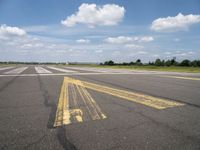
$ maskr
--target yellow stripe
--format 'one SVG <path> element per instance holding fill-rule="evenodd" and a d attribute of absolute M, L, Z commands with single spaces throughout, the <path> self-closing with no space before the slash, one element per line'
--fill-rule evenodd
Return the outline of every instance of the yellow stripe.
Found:
<path fill-rule="evenodd" d="M 65 77 L 68 81 L 69 82 L 77 85 L 82 86 L 89 89 L 104 93 L 108 94 L 128 100 L 141 104 L 152 107 L 158 109 L 164 109 L 172 107 L 181 106 L 185 104 L 181 103 L 180 103 L 165 99 L 158 98 L 151 96 L 137 93 L 133 92 L 129 92 L 124 90 L 115 89 L 110 87 L 99 85 L 87 82 L 73 79 L 71 78 Z"/>
<path fill-rule="evenodd" d="M 177 76 L 160 76 L 163 77 L 175 78 L 180 79 L 191 80 L 195 80 L 199 81 L 200 79 L 200 78 L 187 77 Z"/>
<path fill-rule="evenodd" d="M 88 92 L 85 87 L 76 85 L 79 93 L 80 93 L 81 96 L 83 101 L 84 102 L 87 109 L 90 115 L 92 120 L 104 119 L 106 118 L 105 113 L 104 115 L 98 105 L 91 96 Z M 82 84 L 81 81 L 80 84 Z"/>
<path fill-rule="evenodd" d="M 93 110 L 92 119 L 94 120 L 103 118 L 101 119 L 103 119 L 107 118 L 106 117 L 102 112 L 100 108 L 96 102 L 94 100 L 84 86 L 83 88 L 82 86 L 82 91 L 84 94 L 88 104 L 92 109 Z"/>
<path fill-rule="evenodd" d="M 56 115 L 54 125 L 54 127 L 59 126 L 65 124 L 69 124 L 70 122 L 69 104 L 68 95 L 68 87 L 66 79 L 64 77 L 64 79 L 61 90 L 58 102 Z"/>
<path fill-rule="evenodd" d="M 69 78 L 64 78 L 58 102 L 55 120 L 54 125 L 54 127 L 65 125 L 75 122 L 82 122 L 84 121 L 83 114 L 84 113 L 80 108 L 78 105 L 77 93 L 75 90 L 75 86 L 78 91 L 80 95 L 82 100 L 83 100 L 84 104 L 82 107 L 86 107 L 89 113 L 88 113 L 91 117 L 92 120 L 103 119 L 107 118 L 105 114 L 103 114 L 99 106 L 98 105 L 91 96 L 84 86 L 79 86 L 82 85 L 82 82 L 77 80 L 78 84 L 70 82 L 72 80 Z M 72 94 L 72 101 L 70 101 L 70 102 L 74 103 L 74 107 L 73 109 L 69 109 L 69 87 L 70 85 L 70 91 Z"/>

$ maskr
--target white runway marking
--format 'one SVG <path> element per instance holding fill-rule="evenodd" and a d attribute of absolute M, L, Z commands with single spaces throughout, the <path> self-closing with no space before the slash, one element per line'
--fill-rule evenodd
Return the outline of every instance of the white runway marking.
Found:
<path fill-rule="evenodd" d="M 78 72 L 76 71 L 68 70 L 66 69 L 58 68 L 50 66 L 47 66 L 48 68 L 56 70 L 62 72 L 69 73 Z"/>
<path fill-rule="evenodd" d="M 78 73 L 72 73 L 74 74 L 68 73 L 60 73 L 44 74 L 14 74 L 0 75 L 0 77 L 4 77 L 17 76 L 29 77 L 34 76 L 58 76 L 73 75 L 83 76 L 86 75 L 167 75 L 167 73 L 163 73 L 159 72 L 155 73 L 149 73 L 145 72 L 147 73 L 142 72 L 134 73 L 136 72 L 130 73 L 96 73 L 98 72 L 92 73 L 80 73 L 76 72 Z M 200 76 L 200 74 L 197 75 Z M 168 75 L 170 74 L 169 72 Z"/>
<path fill-rule="evenodd" d="M 69 68 L 74 69 L 86 71 L 99 72 L 107 72 L 107 70 L 101 68 L 97 68 L 85 67 L 66 67 L 64 68 L 71 69 Z"/>
<path fill-rule="evenodd" d="M 103 73 L 133 73 L 136 71 L 134 70 L 122 69 L 118 69 L 104 68 L 98 68 L 84 67 L 66 67 L 64 68 L 71 69 L 69 68 L 74 69 L 86 71 L 98 72 Z M 137 72 L 139 72 L 138 70 Z"/>
<path fill-rule="evenodd" d="M 13 67 L 2 67 L 4 68 L 0 68 L 0 71 L 10 69 L 15 68 Z"/>
<path fill-rule="evenodd" d="M 35 67 L 36 72 L 40 74 L 41 72 L 41 74 L 48 73 L 52 73 L 52 72 L 45 69 L 41 67 Z"/>
<path fill-rule="evenodd" d="M 17 68 L 4 73 L 5 74 L 19 74 L 27 69 L 29 67 L 19 67 L 21 68 Z"/>

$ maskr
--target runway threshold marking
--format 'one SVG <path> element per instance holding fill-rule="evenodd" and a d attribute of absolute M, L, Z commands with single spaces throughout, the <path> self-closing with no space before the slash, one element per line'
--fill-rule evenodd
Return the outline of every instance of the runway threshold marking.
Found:
<path fill-rule="evenodd" d="M 77 81 L 79 82 L 78 84 L 71 82 L 70 78 L 65 77 L 63 81 L 57 107 L 56 115 L 54 125 L 54 127 L 71 124 L 71 123 L 75 123 L 79 122 L 80 123 L 86 121 L 94 120 L 98 120 L 107 118 L 98 105 L 89 93 L 84 86 L 80 86 L 82 85 L 81 81 Z"/>
<path fill-rule="evenodd" d="M 0 71 L 1 71 L 14 68 L 15 67 L 2 67 L 1 69 L 0 67 Z"/>
<path fill-rule="evenodd" d="M 13 69 L 4 73 L 5 74 L 19 74 L 26 70 L 28 67 L 21 67 L 19 68 Z"/>
<path fill-rule="evenodd" d="M 43 68 L 38 66 L 39 67 L 35 67 L 36 72 L 39 74 L 41 73 L 42 74 L 48 73 L 46 74 L 51 73 L 52 73 L 52 72 Z"/>
<path fill-rule="evenodd" d="M 78 71 L 76 71 L 66 69 L 58 68 L 50 66 L 47 66 L 48 68 L 62 72 L 69 73 L 73 73 Z"/>
<path fill-rule="evenodd" d="M 177 76 L 160 76 L 163 77 L 174 78 L 188 80 L 195 80 L 200 81 L 200 78 L 187 77 Z"/>

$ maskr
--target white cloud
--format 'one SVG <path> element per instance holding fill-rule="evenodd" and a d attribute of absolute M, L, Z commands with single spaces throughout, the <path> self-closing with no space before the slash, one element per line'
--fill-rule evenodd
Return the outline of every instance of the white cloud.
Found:
<path fill-rule="evenodd" d="M 169 52 L 166 52 L 163 54 L 167 55 L 171 55 L 173 53 Z"/>
<path fill-rule="evenodd" d="M 103 25 L 107 26 L 116 25 L 123 19 L 125 12 L 125 8 L 115 4 L 107 4 L 102 6 L 98 6 L 95 4 L 91 4 L 83 3 L 78 9 L 78 11 L 70 16 L 69 16 L 64 20 L 61 21 L 61 24 L 66 25 L 64 26 L 70 27 L 74 26 L 79 23 L 80 24 L 85 24 L 90 27 L 93 27 L 97 25 Z"/>
<path fill-rule="evenodd" d="M 192 55 L 196 53 L 192 51 L 190 51 L 189 50 L 188 54 Z"/>
<path fill-rule="evenodd" d="M 185 53 L 180 53 L 179 56 L 187 56 L 189 54 Z"/>
<path fill-rule="evenodd" d="M 80 43 L 85 44 L 90 43 L 90 40 L 88 39 L 80 39 L 75 41 L 78 43 Z"/>
<path fill-rule="evenodd" d="M 152 56 L 157 58 L 161 56 L 157 54 L 156 54 L 155 54 Z"/>
<path fill-rule="evenodd" d="M 178 51 L 173 55 L 180 56 L 185 56 L 194 55 L 196 53 L 192 51 L 184 52 Z"/>
<path fill-rule="evenodd" d="M 113 56 L 120 55 L 122 53 L 119 51 L 114 51 L 112 54 Z"/>
<path fill-rule="evenodd" d="M 0 28 L 0 36 L 21 36 L 26 35 L 26 31 L 17 27 L 13 27 L 5 25 L 1 25 Z"/>
<path fill-rule="evenodd" d="M 104 40 L 105 42 L 113 44 L 125 44 L 130 43 L 135 41 L 140 42 L 149 42 L 154 40 L 154 38 L 150 36 L 136 37 L 138 36 L 134 37 L 124 36 L 119 36 L 117 37 L 109 37 Z"/>
<path fill-rule="evenodd" d="M 120 36 L 116 37 L 109 37 L 105 39 L 105 42 L 115 44 L 123 44 L 128 43 L 133 41 L 133 38 L 131 37 Z"/>
<path fill-rule="evenodd" d="M 43 48 L 48 46 L 49 45 L 44 45 L 46 44 L 39 42 L 41 43 L 37 42 L 33 42 L 29 41 L 30 42 L 20 45 L 19 47 L 23 49 L 27 49 L 38 48 Z"/>
<path fill-rule="evenodd" d="M 126 44 L 125 47 L 132 49 L 142 49 L 143 47 L 144 46 L 132 44 Z"/>
<path fill-rule="evenodd" d="M 173 41 L 175 42 L 179 42 L 181 40 L 178 38 L 174 38 Z"/>
<path fill-rule="evenodd" d="M 148 52 L 144 51 L 138 51 L 137 54 L 144 55 L 144 54 L 148 54 Z"/>
<path fill-rule="evenodd" d="M 141 42 L 149 42 L 154 40 L 154 38 L 150 36 L 146 36 L 142 37 L 138 40 Z"/>
<path fill-rule="evenodd" d="M 94 52 L 98 53 L 102 53 L 104 51 L 102 50 L 97 50 Z"/>
<path fill-rule="evenodd" d="M 184 15 L 180 13 L 178 15 L 173 17 L 169 16 L 165 18 L 159 18 L 153 21 L 151 26 L 151 30 L 157 31 L 160 32 L 171 32 L 183 30 L 188 30 L 189 26 L 191 26 L 192 25 L 200 22 L 200 15 L 194 15 L 192 14 L 188 15 Z"/>

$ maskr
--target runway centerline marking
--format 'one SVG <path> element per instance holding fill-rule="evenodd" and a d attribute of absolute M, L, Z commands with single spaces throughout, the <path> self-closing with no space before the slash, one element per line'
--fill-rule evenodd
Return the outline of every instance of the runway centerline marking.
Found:
<path fill-rule="evenodd" d="M 163 77 L 173 78 L 180 79 L 189 80 L 193 80 L 200 81 L 200 78 L 187 77 L 179 76 L 160 76 Z"/>
<path fill-rule="evenodd" d="M 71 124 L 71 123 L 75 123 L 79 122 L 80 123 L 86 121 L 94 120 L 98 120 L 107 118 L 98 105 L 89 93 L 85 87 L 79 85 L 83 84 L 79 80 L 79 84 L 73 83 L 70 82 L 69 78 L 64 78 L 58 102 L 55 120 L 54 125 L 54 127 Z"/>
<path fill-rule="evenodd" d="M 158 109 L 164 109 L 172 107 L 182 106 L 184 105 L 183 103 L 175 102 L 171 100 L 160 98 L 155 97 L 147 95 L 134 92 L 124 91 L 126 90 L 121 90 L 113 88 L 106 86 L 96 84 L 88 82 L 82 81 L 67 77 L 64 78 L 68 80 L 68 82 L 78 85 L 79 85 L 88 89 L 89 89 L 104 93 L 121 98 L 127 100 L 137 103 L 141 104 Z"/>

